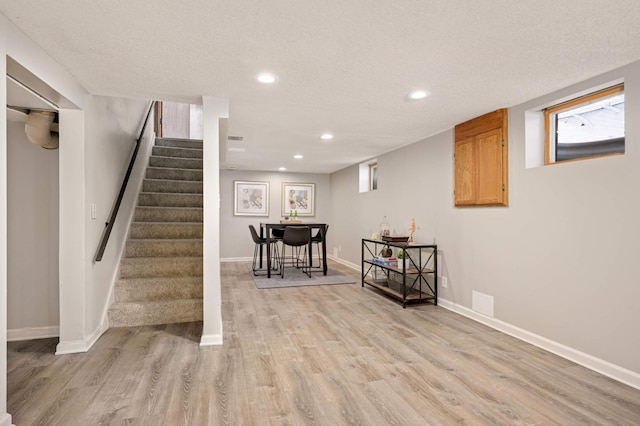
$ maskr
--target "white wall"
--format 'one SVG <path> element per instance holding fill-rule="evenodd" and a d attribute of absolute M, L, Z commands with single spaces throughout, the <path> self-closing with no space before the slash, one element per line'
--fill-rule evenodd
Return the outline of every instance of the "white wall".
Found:
<path fill-rule="evenodd" d="M 6 57 L 10 56 L 77 106 L 82 108 L 86 92 L 73 78 L 23 34 L 9 21 L 0 14 L 0 75 L 6 75 Z M 11 424 L 11 418 L 6 409 L 6 351 L 7 309 L 7 277 L 6 262 L 7 258 L 6 209 L 7 190 L 6 171 L 6 149 L 7 145 L 6 110 L 3 106 L 0 110 L 0 145 L 6 148 L 0 150 L 0 426 Z M 0 102 L 6 106 L 6 84 L 2 83 L 0 87 Z"/>
<path fill-rule="evenodd" d="M 358 195 L 358 165 L 331 174 L 334 237 L 333 244 L 344 247 L 340 257 L 355 264 L 360 264 L 360 239 L 377 227 L 383 215 L 388 216 L 392 226 L 400 228 L 414 216 L 419 227 L 415 235 L 416 241 L 431 243 L 435 237 L 441 255 L 440 272 L 448 277 L 448 289 L 439 288 L 443 303 L 449 307 L 514 333 L 630 384 L 640 388 L 640 334 L 636 331 L 640 318 L 640 290 L 635 265 L 640 237 L 640 193 L 637 188 L 640 177 L 640 120 L 640 62 L 551 95 L 509 109 L 510 207 L 453 208 L 453 131 L 448 131 L 378 158 L 378 191 Z M 621 77 L 625 79 L 626 103 L 626 154 L 622 156 L 526 169 L 524 112 L 556 99 Z M 494 318 L 484 318 L 472 310 L 472 290 L 494 297 Z M 342 214 L 342 207 L 350 202 L 359 219 Z"/>
<path fill-rule="evenodd" d="M 136 171 L 132 176 L 107 245 L 102 261 L 94 263 L 93 260 L 100 240 L 121 186 L 140 130 L 140 126 L 147 112 L 148 101 L 92 96 L 85 110 L 85 188 L 84 221 L 86 232 L 86 242 L 85 255 L 87 290 L 85 302 L 87 310 L 86 325 L 89 334 L 106 327 L 106 312 L 112 288 L 116 278 L 120 258 L 128 232 L 129 223 L 134 210 L 153 138 L 153 121 L 149 121 L 142 149 L 137 158 Z M 92 219 L 90 214 L 92 204 L 96 205 L 96 219 Z"/>
<path fill-rule="evenodd" d="M 101 262 L 93 262 L 97 248 L 123 180 L 148 105 L 147 101 L 87 96 L 84 111 L 60 110 L 60 272 L 61 334 L 56 353 L 60 354 L 87 351 L 108 327 L 107 310 L 111 300 L 111 292 L 117 276 L 119 262 L 136 202 L 153 136 L 151 126 L 147 129 L 141 150 Z M 96 219 L 91 218 L 91 204 L 96 205 Z"/>
<path fill-rule="evenodd" d="M 59 332 L 58 251 L 58 150 L 46 150 L 27 141 L 23 122 L 8 122 L 7 137 L 7 171 L 8 197 L 7 226 L 8 250 L 7 254 L 8 314 L 8 340 L 17 340 L 57 336 Z"/>
<path fill-rule="evenodd" d="M 11 425 L 11 417 L 7 410 L 7 293 L 7 234 L 6 230 L 7 220 L 7 181 L 6 177 L 7 155 L 7 121 L 6 108 L 2 107 L 0 111 L 0 145 L 6 149 L 0 149 L 0 426 L 6 426 Z M 0 75 L 6 75 L 6 53 L 9 36 L 6 25 L 6 19 L 0 14 Z M 0 84 L 0 104 L 4 106 L 7 101 L 7 89 L 6 84 Z"/>
<path fill-rule="evenodd" d="M 312 174 L 277 172 L 238 171 L 223 170 L 220 175 L 220 188 L 221 200 L 220 223 L 221 257 L 228 260 L 241 260 L 251 259 L 253 255 L 254 245 L 247 225 L 252 224 L 259 230 L 259 222 L 277 222 L 282 218 L 281 199 L 282 182 L 315 183 L 315 216 L 301 218 L 305 220 L 319 222 L 328 222 L 331 214 L 331 207 L 329 175 L 325 174 Z M 234 216 L 234 197 L 233 190 L 235 180 L 247 181 L 270 182 L 269 217 L 248 216 Z M 334 231 L 331 226 L 327 237 L 330 242 Z"/>

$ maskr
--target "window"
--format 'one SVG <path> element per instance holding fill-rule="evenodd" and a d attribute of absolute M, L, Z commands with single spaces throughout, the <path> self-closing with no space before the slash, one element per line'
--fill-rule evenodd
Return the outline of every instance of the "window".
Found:
<path fill-rule="evenodd" d="M 369 189 L 370 191 L 377 190 L 377 162 L 369 165 Z"/>
<path fill-rule="evenodd" d="M 624 84 L 609 88 L 544 109 L 547 140 L 545 151 L 545 164 L 598 157 L 625 154 Z"/>
<path fill-rule="evenodd" d="M 377 189 L 377 177 L 378 179 L 377 170 L 377 159 L 373 159 L 359 164 L 359 191 L 360 193 L 373 191 Z"/>

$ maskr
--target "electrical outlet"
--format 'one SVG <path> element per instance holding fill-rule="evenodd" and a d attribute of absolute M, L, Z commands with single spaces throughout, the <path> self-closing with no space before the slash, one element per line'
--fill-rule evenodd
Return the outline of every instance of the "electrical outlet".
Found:
<path fill-rule="evenodd" d="M 448 281 L 447 277 L 443 276 L 442 279 L 441 284 L 442 282 L 442 287 L 444 288 L 448 288 Z"/>

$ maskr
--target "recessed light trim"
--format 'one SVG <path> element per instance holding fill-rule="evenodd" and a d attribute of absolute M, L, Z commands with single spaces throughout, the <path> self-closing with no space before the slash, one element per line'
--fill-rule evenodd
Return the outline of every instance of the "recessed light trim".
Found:
<path fill-rule="evenodd" d="M 427 91 L 420 89 L 408 93 L 406 97 L 409 100 L 415 101 L 416 100 L 420 100 L 425 98 L 431 94 Z"/>
<path fill-rule="evenodd" d="M 279 169 L 277 170 L 282 171 L 286 171 L 286 167 L 279 167 Z"/>
<path fill-rule="evenodd" d="M 295 159 L 300 159 L 304 158 L 304 156 L 300 154 L 297 154 L 295 155 L 294 156 Z"/>
<path fill-rule="evenodd" d="M 330 133 L 325 133 L 320 136 L 320 138 L 323 140 L 330 140 L 334 138 L 334 135 Z"/>
<path fill-rule="evenodd" d="M 261 73 L 255 76 L 257 81 L 263 84 L 272 84 L 276 82 L 278 77 L 273 74 L 269 73 Z"/>

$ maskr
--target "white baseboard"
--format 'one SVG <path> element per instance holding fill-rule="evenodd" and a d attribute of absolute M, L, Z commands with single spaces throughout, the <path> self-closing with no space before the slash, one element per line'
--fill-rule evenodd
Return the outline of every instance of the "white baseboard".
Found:
<path fill-rule="evenodd" d="M 223 262 L 250 262 L 254 259 L 251 257 L 231 257 L 227 258 L 221 258 L 220 260 L 221 264 Z"/>
<path fill-rule="evenodd" d="M 103 321 L 97 329 L 89 336 L 86 339 L 61 342 L 57 345 L 55 354 L 58 355 L 87 352 L 96 342 L 100 337 L 108 328 L 108 320 L 103 319 Z"/>
<path fill-rule="evenodd" d="M 12 424 L 12 418 L 10 414 L 6 413 L 2 414 L 0 414 L 0 426 L 11 426 Z"/>
<path fill-rule="evenodd" d="M 351 262 L 339 258 L 328 254 L 327 258 L 357 271 L 361 271 L 361 265 L 359 264 L 355 264 Z"/>
<path fill-rule="evenodd" d="M 202 335 L 201 339 L 200 346 L 218 346 L 223 345 L 223 338 L 222 334 L 216 334 L 212 335 Z"/>
<path fill-rule="evenodd" d="M 595 357 L 559 343 L 504 322 L 491 317 L 486 316 L 470 309 L 445 299 L 439 298 L 438 305 L 442 307 L 474 320 L 509 335 L 555 354 L 620 382 L 640 390 L 640 374 Z"/>
<path fill-rule="evenodd" d="M 67 341 L 58 343 L 55 354 L 58 355 L 70 354 L 87 352 L 88 348 L 87 347 L 87 343 L 83 340 L 75 340 L 73 341 Z"/>
<path fill-rule="evenodd" d="M 15 341 L 30 340 L 57 337 L 59 336 L 59 326 L 49 326 L 45 327 L 29 327 L 17 329 L 11 329 L 7 330 L 7 342 Z"/>

